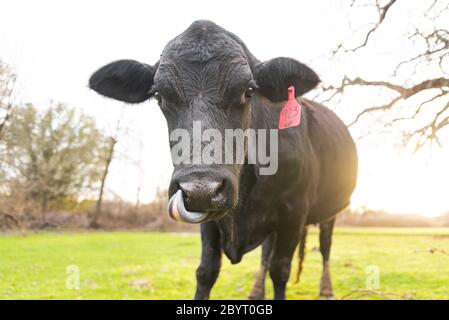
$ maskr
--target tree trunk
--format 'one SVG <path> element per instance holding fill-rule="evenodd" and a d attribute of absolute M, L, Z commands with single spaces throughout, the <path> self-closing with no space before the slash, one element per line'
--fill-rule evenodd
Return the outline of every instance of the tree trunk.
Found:
<path fill-rule="evenodd" d="M 2 137 L 5 126 L 7 123 L 11 115 L 12 108 L 12 104 L 8 104 L 7 108 L 6 109 L 6 114 L 3 120 L 0 124 L 0 139 L 1 141 Z"/>
<path fill-rule="evenodd" d="M 92 216 L 89 225 L 89 227 L 94 228 L 98 228 L 99 226 L 98 219 L 99 221 L 99 216 L 101 215 L 103 196 L 104 191 L 105 183 L 108 173 L 110 164 L 112 160 L 115 146 L 117 142 L 117 140 L 111 137 L 110 140 L 110 146 L 108 154 L 106 159 L 104 172 L 102 177 L 99 196 L 97 200 L 96 207 L 95 211 Z"/>
<path fill-rule="evenodd" d="M 141 187 L 141 183 L 139 183 L 137 190 L 136 199 L 136 201 L 135 208 L 137 214 L 140 208 L 140 197 Z"/>

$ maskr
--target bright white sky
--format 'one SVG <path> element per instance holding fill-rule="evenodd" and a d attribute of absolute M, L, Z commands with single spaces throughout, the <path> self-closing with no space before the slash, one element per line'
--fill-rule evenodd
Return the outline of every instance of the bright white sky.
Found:
<path fill-rule="evenodd" d="M 237 34 L 260 60 L 281 56 L 290 56 L 308 64 L 317 71 L 325 82 L 335 79 L 346 70 L 373 79 L 389 73 L 396 57 L 406 54 L 410 49 L 398 42 L 417 13 L 422 2 L 406 1 L 390 25 L 389 32 L 382 33 L 382 40 L 372 38 L 380 43 L 364 55 L 336 61 L 325 59 L 338 42 L 349 38 L 352 33 L 349 29 L 362 26 L 376 18 L 372 11 L 363 8 L 351 16 L 338 1 L 185 1 L 31 1 L 5 0 L 0 7 L 0 56 L 18 67 L 22 85 L 22 99 L 44 107 L 51 99 L 65 102 L 95 117 L 99 125 L 112 133 L 119 117 L 121 130 L 118 159 L 113 163 L 108 181 L 109 196 L 117 195 L 135 202 L 139 182 L 141 186 L 141 202 L 150 201 L 158 185 L 166 189 L 172 169 L 165 120 L 154 102 L 131 106 L 103 98 L 88 89 L 86 85 L 89 75 L 101 66 L 116 59 L 129 58 L 152 64 L 156 62 L 165 44 L 197 19 L 208 19 Z M 449 211 L 449 204 L 447 200 L 448 163 L 449 157 L 448 147 L 414 156 L 395 150 L 391 141 L 383 140 L 380 144 L 369 139 L 359 141 L 360 173 L 358 186 L 353 198 L 353 207 L 363 206 L 397 212 L 437 215 Z M 344 105 L 330 105 L 348 124 L 371 97 L 360 95 L 347 100 Z M 355 127 L 352 131 L 356 137 L 359 133 Z"/>

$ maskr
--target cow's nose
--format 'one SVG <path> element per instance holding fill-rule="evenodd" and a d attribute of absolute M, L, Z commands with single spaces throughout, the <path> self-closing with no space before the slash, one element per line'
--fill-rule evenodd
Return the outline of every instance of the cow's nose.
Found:
<path fill-rule="evenodd" d="M 226 180 L 222 179 L 217 181 L 204 179 L 185 182 L 179 182 L 179 187 L 183 192 L 186 209 L 194 211 L 202 211 L 200 212 L 219 210 L 223 209 L 226 203 Z"/>

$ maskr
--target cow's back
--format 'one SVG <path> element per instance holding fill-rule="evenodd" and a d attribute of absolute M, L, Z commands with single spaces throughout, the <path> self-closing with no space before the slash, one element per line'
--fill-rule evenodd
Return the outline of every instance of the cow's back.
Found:
<path fill-rule="evenodd" d="M 355 144 L 346 126 L 333 111 L 318 103 L 305 99 L 301 99 L 300 101 L 308 118 L 308 134 L 319 165 L 318 182 L 316 188 L 316 195 L 315 202 L 311 208 L 307 222 L 309 224 L 321 222 L 330 218 L 342 210 L 349 204 L 351 195 L 355 187 L 357 176 L 357 168 L 358 164 L 357 155 Z"/>
<path fill-rule="evenodd" d="M 333 111 L 320 104 L 304 98 L 298 98 L 298 102 L 302 105 L 301 123 L 296 127 L 279 131 L 279 169 L 276 175 L 262 179 L 270 190 L 267 199 L 283 201 L 281 194 L 286 194 L 286 190 L 295 197 L 308 197 L 311 205 L 307 224 L 317 223 L 330 218 L 342 210 L 349 204 L 351 195 L 355 187 L 357 175 L 357 154 L 355 144 L 346 126 Z M 274 129 L 278 128 L 280 110 L 286 102 L 273 103 L 265 99 L 256 98 L 252 113 L 252 122 L 253 128 L 264 129 Z"/>

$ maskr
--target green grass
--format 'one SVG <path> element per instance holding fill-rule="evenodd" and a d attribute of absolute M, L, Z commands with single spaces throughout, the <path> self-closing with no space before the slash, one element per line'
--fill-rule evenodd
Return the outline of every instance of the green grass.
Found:
<path fill-rule="evenodd" d="M 191 299 L 195 288 L 195 270 L 199 260 L 200 243 L 198 234 L 142 233 L 119 232 L 101 233 L 46 233 L 0 236 L 0 299 Z M 383 229 L 339 228 L 335 234 L 331 260 L 331 267 L 336 297 L 341 298 L 354 291 L 366 289 L 367 266 L 376 265 L 380 272 L 380 292 L 401 295 L 392 297 L 410 297 L 416 299 L 449 299 L 449 255 L 438 252 L 430 253 L 431 248 L 444 249 L 449 253 L 449 229 Z M 251 289 L 259 264 L 260 248 L 244 257 L 240 264 L 233 266 L 225 258 L 220 276 L 212 292 L 211 299 L 245 299 Z M 317 249 L 317 231 L 313 228 L 309 234 L 304 272 L 299 286 L 289 283 L 287 293 L 288 299 L 315 299 L 318 294 L 318 287 L 321 270 L 321 257 Z M 67 289 L 66 284 L 66 267 L 76 265 L 80 271 L 80 290 Z M 384 298 L 373 293 L 363 297 L 367 299 Z M 271 281 L 267 281 L 268 295 L 272 295 Z M 297 262 L 295 257 L 292 273 L 296 271 Z"/>

